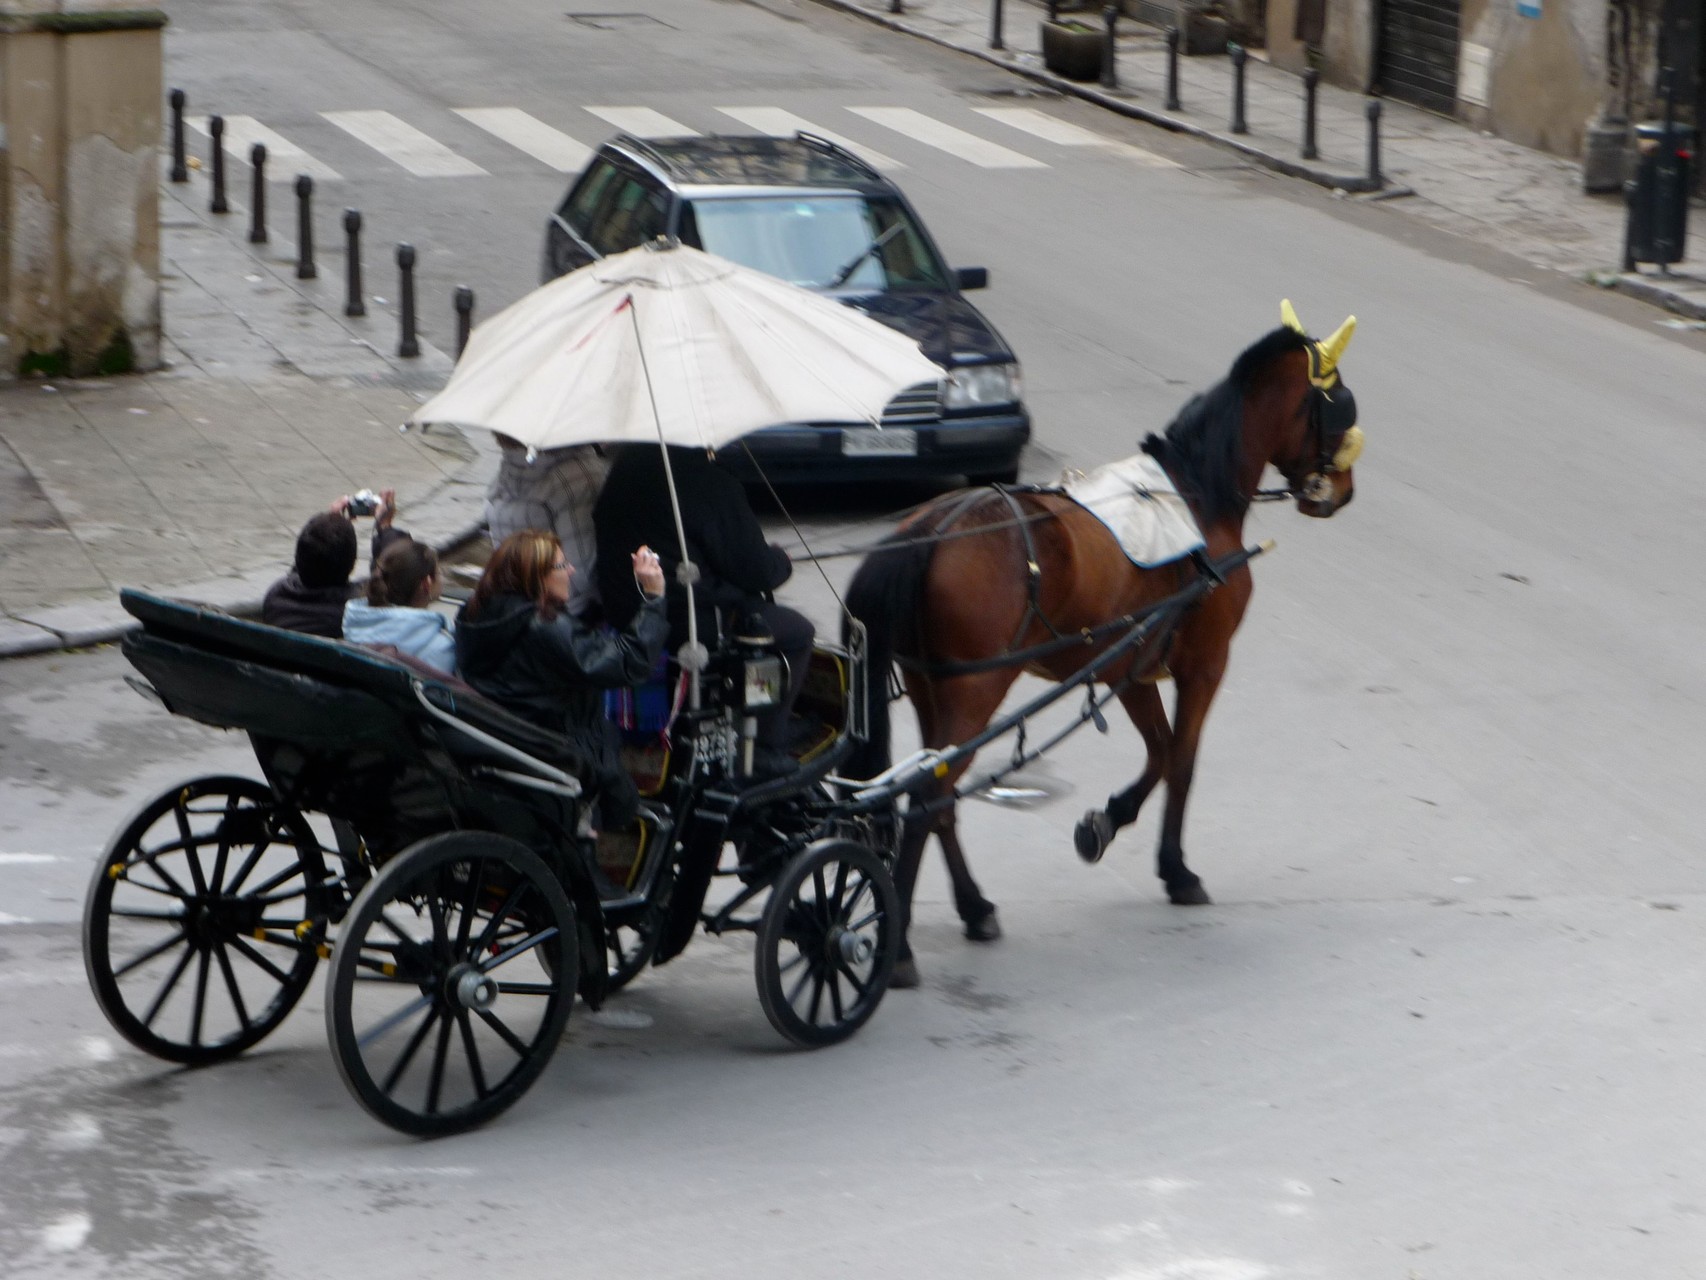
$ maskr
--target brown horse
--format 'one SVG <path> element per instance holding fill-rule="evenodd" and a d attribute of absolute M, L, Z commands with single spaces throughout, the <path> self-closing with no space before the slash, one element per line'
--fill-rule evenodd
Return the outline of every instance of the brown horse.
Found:
<path fill-rule="evenodd" d="M 847 773 L 869 778 L 888 766 L 889 726 L 884 674 L 897 662 L 927 749 L 963 742 L 986 726 L 1023 668 L 1056 681 L 1067 678 L 1119 636 L 1104 627 L 1092 643 L 1004 664 L 1001 657 L 1090 629 L 1159 601 L 1204 571 L 1201 557 L 1140 570 L 1096 517 L 1059 493 L 988 490 L 947 493 L 911 516 L 858 570 L 847 594 L 849 611 L 867 627 L 873 687 L 869 740 Z M 1325 343 L 1308 339 L 1287 302 L 1281 309 L 1286 323 L 1240 354 L 1224 381 L 1188 402 L 1163 435 L 1149 435 L 1141 447 L 1160 462 L 1192 508 L 1212 562 L 1241 548 L 1244 517 L 1269 464 L 1280 472 L 1301 513 L 1327 518 L 1352 501 L 1354 460 L 1362 447 L 1354 400 L 1335 367 L 1355 325 L 1352 317 Z M 1241 565 L 1173 627 L 1102 673 L 1146 742 L 1148 763 L 1134 784 L 1082 818 L 1075 831 L 1076 848 L 1087 861 L 1098 861 L 1117 830 L 1131 823 L 1157 782 L 1168 783 L 1157 871 L 1173 904 L 1207 904 L 1210 896 L 1185 861 L 1181 829 L 1201 733 L 1252 590 L 1249 569 Z M 924 815 L 909 823 L 895 874 L 903 901 L 910 905 L 925 841 L 934 831 L 944 852 L 967 937 L 988 941 L 1000 935 L 995 909 L 971 877 L 956 831 L 952 792 L 970 759 L 913 793 Z M 895 986 L 917 983 L 910 948 L 904 940 Z M 1177 691 L 1171 724 L 1155 681 L 1170 673 Z"/>

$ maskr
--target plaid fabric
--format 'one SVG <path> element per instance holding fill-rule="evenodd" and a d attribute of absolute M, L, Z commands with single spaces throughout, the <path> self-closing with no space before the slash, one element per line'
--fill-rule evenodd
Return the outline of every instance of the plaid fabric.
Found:
<path fill-rule="evenodd" d="M 598 596 L 594 571 L 596 545 L 592 512 L 611 465 L 591 444 L 540 452 L 531 466 L 526 462 L 526 449 L 505 444 L 499 469 L 488 491 L 485 507 L 488 528 L 494 545 L 514 533 L 531 528 L 555 532 L 573 569 L 568 612 L 578 615 Z"/>

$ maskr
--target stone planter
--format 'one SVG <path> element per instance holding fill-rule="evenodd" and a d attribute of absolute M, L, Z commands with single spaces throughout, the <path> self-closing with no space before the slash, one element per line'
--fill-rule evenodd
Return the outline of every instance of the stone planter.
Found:
<path fill-rule="evenodd" d="M 1087 82 L 1099 80 L 1102 67 L 1104 35 L 1102 29 L 1073 21 L 1046 22 L 1041 23 L 1041 40 L 1044 65 L 1048 70 L 1074 81 Z"/>

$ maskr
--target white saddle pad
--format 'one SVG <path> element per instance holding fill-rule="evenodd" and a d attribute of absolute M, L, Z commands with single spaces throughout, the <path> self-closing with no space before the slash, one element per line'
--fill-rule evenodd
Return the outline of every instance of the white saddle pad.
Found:
<path fill-rule="evenodd" d="M 1151 455 L 1141 453 L 1086 472 L 1072 470 L 1063 474 L 1059 487 L 1109 528 L 1127 556 L 1139 567 L 1153 567 L 1175 561 L 1206 545 L 1193 514 L 1162 467 Z"/>

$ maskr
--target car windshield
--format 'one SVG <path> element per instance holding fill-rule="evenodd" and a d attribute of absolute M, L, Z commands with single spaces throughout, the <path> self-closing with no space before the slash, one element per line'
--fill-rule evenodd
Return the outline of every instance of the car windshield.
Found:
<path fill-rule="evenodd" d="M 682 239 L 722 257 L 809 288 L 835 287 L 868 292 L 898 289 L 947 287 L 946 272 L 910 215 L 897 200 L 853 194 L 804 195 L 702 198 L 691 203 L 683 220 Z"/>

